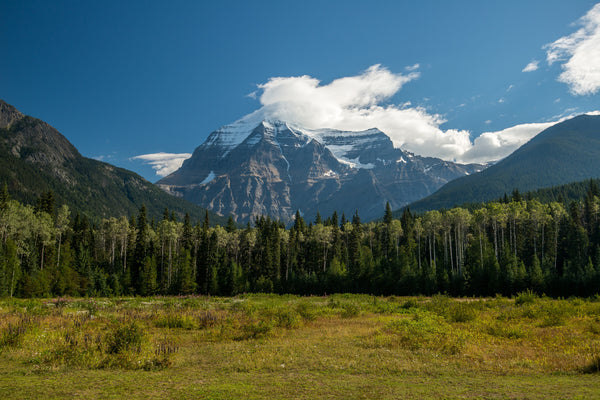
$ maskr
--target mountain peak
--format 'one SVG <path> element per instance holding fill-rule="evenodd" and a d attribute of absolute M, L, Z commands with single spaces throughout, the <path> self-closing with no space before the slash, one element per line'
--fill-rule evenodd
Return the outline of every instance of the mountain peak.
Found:
<path fill-rule="evenodd" d="M 0 99 L 0 128 L 7 128 L 15 122 L 23 118 L 25 116 L 11 105 Z"/>
<path fill-rule="evenodd" d="M 276 118 L 268 118 L 261 112 L 255 112 L 233 123 L 222 127 L 210 134 L 207 140 L 195 150 L 191 158 L 185 161 L 180 169 L 156 183 L 165 190 L 224 215 L 231 214 L 240 222 L 246 222 L 259 215 L 268 215 L 288 223 L 298 209 L 311 218 L 317 211 L 324 215 L 331 214 L 335 210 L 350 215 L 358 209 L 363 218 L 369 219 L 378 217 L 388 201 L 395 209 L 428 194 L 450 180 L 476 171 L 479 166 L 463 166 L 437 159 L 415 156 L 394 147 L 390 138 L 377 127 L 361 131 L 348 131 L 325 128 L 319 129 L 307 128 Z"/>

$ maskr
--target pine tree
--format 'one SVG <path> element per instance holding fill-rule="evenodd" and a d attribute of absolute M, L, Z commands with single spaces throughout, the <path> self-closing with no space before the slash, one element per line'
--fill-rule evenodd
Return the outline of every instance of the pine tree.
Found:
<path fill-rule="evenodd" d="M 386 205 L 384 217 L 384 223 L 388 225 L 392 222 L 393 219 L 393 215 L 391 207 L 388 201 L 387 203 L 386 201 Z"/>
<path fill-rule="evenodd" d="M 36 203 L 36 212 L 44 212 L 52 216 L 54 213 L 55 200 L 53 191 L 48 191 L 43 193 L 38 199 Z"/>
<path fill-rule="evenodd" d="M 315 225 L 320 224 L 322 224 L 323 223 L 322 218 L 319 212 L 317 210 L 317 213 L 315 219 Z"/>
<path fill-rule="evenodd" d="M 182 234 L 181 239 L 181 244 L 184 249 L 191 250 L 193 247 L 193 228 L 191 224 L 191 220 L 189 215 L 190 214 L 186 213 L 184 219 Z"/>
<path fill-rule="evenodd" d="M 135 292 L 140 293 L 143 286 L 142 275 L 147 259 L 146 259 L 149 254 L 149 250 L 147 241 L 148 237 L 147 212 L 144 203 L 139 210 L 137 225 L 137 234 L 134 254 L 134 258 L 131 269 L 131 284 Z"/>
<path fill-rule="evenodd" d="M 230 215 L 228 218 L 227 224 L 226 227 L 227 232 L 230 233 L 235 232 L 237 229 L 237 227 L 234 220 L 232 216 Z"/>
<path fill-rule="evenodd" d="M 208 211 L 208 210 L 205 211 L 205 215 L 202 227 L 204 228 L 202 229 L 208 229 L 210 225 L 209 217 L 208 212 Z"/>
<path fill-rule="evenodd" d="M 0 212 L 6 210 L 8 206 L 8 203 L 10 199 L 10 197 L 6 183 L 4 183 L 2 190 L 1 192 L 0 190 Z"/>
<path fill-rule="evenodd" d="M 362 261 L 361 252 L 362 227 L 358 213 L 356 210 L 352 220 L 352 229 L 350 233 L 350 240 L 348 246 L 349 258 L 348 273 L 355 284 L 358 284 L 360 278 L 363 272 L 361 262 Z"/>
<path fill-rule="evenodd" d="M 294 224 L 294 231 L 299 232 L 304 232 L 306 228 L 306 226 L 305 222 L 303 218 L 300 214 L 299 210 L 297 210 L 295 215 Z"/>
<path fill-rule="evenodd" d="M 334 227 L 338 227 L 338 216 L 337 211 L 334 211 L 331 217 L 330 225 Z"/>
<path fill-rule="evenodd" d="M 512 193 L 512 201 L 516 202 L 520 202 L 522 200 L 518 189 L 516 188 L 515 188 Z"/>

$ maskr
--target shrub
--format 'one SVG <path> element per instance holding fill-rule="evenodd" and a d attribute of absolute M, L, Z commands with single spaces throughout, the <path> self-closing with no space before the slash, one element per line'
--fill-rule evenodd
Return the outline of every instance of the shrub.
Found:
<path fill-rule="evenodd" d="M 119 354 L 124 352 L 131 351 L 139 353 L 141 350 L 142 342 L 145 335 L 143 330 L 139 327 L 137 323 L 133 322 L 128 324 L 116 326 L 107 336 L 107 354 Z"/>
<path fill-rule="evenodd" d="M 401 308 L 407 310 L 413 308 L 418 308 L 419 304 L 418 303 L 416 300 L 411 298 L 411 299 L 406 300 L 401 306 Z"/>
<path fill-rule="evenodd" d="M 559 326 L 564 325 L 566 318 L 567 314 L 567 310 L 564 305 L 564 301 L 560 303 L 552 301 L 551 302 L 544 304 L 540 311 L 542 315 L 542 321 L 540 324 L 541 327 L 546 327 Z"/>
<path fill-rule="evenodd" d="M 346 303 L 342 305 L 342 310 L 341 314 L 342 318 L 352 318 L 358 316 L 360 313 L 360 309 L 356 304 L 352 303 Z"/>
<path fill-rule="evenodd" d="M 200 329 L 204 329 L 209 328 L 215 326 L 220 323 L 222 319 L 216 312 L 210 311 L 203 311 L 198 317 L 198 321 L 199 327 Z"/>
<path fill-rule="evenodd" d="M 248 300 L 240 300 L 231 304 L 230 309 L 235 312 L 240 312 L 250 317 L 254 316 L 256 312 L 256 305 Z"/>
<path fill-rule="evenodd" d="M 393 321 L 382 330 L 386 333 L 394 335 L 396 339 L 392 341 L 404 348 L 411 350 L 427 349 L 428 350 L 438 351 L 449 354 L 456 354 L 462 349 L 463 343 L 463 339 L 458 332 L 453 329 L 442 317 L 426 311 L 416 310 L 412 318 L 404 318 Z"/>
<path fill-rule="evenodd" d="M 299 326 L 301 322 L 300 315 L 293 310 L 283 308 L 275 311 L 274 317 L 276 322 L 276 326 L 290 329 L 291 328 L 295 328 Z"/>
<path fill-rule="evenodd" d="M 432 296 L 430 301 L 426 303 L 424 308 L 429 311 L 434 313 L 440 316 L 446 316 L 449 308 L 450 308 L 452 303 L 452 299 L 446 295 L 437 294 L 437 295 Z"/>
<path fill-rule="evenodd" d="M 585 373 L 600 373 L 600 355 L 594 355 L 587 365 L 586 365 L 582 368 L 582 372 Z"/>
<path fill-rule="evenodd" d="M 296 312 L 306 321 L 312 321 L 316 319 L 317 315 L 317 313 L 312 304 L 306 301 L 303 301 L 296 305 Z"/>
<path fill-rule="evenodd" d="M 475 319 L 477 315 L 476 311 L 472 305 L 464 302 L 460 302 L 455 304 L 450 308 L 449 313 L 449 317 L 450 321 L 455 322 L 467 322 L 471 321 Z"/>
<path fill-rule="evenodd" d="M 273 326 L 271 321 L 259 320 L 261 321 L 253 321 L 246 324 L 242 326 L 243 334 L 237 339 L 254 339 L 266 336 L 272 331 Z"/>
<path fill-rule="evenodd" d="M 588 323 L 588 331 L 595 335 L 599 335 L 600 333 L 600 317 L 595 317 L 593 320 Z"/>
<path fill-rule="evenodd" d="M 492 336 L 501 338 L 514 339 L 521 339 L 526 337 L 527 335 L 519 326 L 509 325 L 501 323 L 496 323 L 487 327 L 487 333 Z"/>
<path fill-rule="evenodd" d="M 198 323 L 191 316 L 184 314 L 166 314 L 161 317 L 154 322 L 155 326 L 162 328 L 168 328 L 170 329 L 177 328 L 190 330 L 198 328 Z"/>
<path fill-rule="evenodd" d="M 515 305 L 533 304 L 538 299 L 538 295 L 534 292 L 530 290 L 529 290 L 522 292 L 518 293 L 516 297 L 515 298 Z"/>
<path fill-rule="evenodd" d="M 26 332 L 31 324 L 31 318 L 27 315 L 21 315 L 16 323 L 8 323 L 7 327 L 3 330 L 0 336 L 0 349 L 7 347 L 17 347 L 21 345 L 24 336 Z"/>

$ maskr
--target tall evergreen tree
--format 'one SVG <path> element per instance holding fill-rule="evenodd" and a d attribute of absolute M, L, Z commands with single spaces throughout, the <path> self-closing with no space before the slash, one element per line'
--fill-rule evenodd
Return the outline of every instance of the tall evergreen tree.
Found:
<path fill-rule="evenodd" d="M 389 203 L 390 202 L 386 202 L 386 205 L 384 217 L 384 223 L 389 225 L 392 221 L 393 219 L 393 215 L 391 207 Z"/>
<path fill-rule="evenodd" d="M 147 273 L 143 277 L 142 274 L 146 266 L 150 261 L 146 259 L 149 255 L 149 250 L 148 235 L 149 227 L 147 223 L 147 211 L 145 206 L 143 203 L 139 211 L 137 223 L 137 234 L 134 253 L 134 258 L 131 269 L 131 284 L 134 290 L 139 293 L 144 285 L 143 278 L 150 278 L 154 275 Z"/>

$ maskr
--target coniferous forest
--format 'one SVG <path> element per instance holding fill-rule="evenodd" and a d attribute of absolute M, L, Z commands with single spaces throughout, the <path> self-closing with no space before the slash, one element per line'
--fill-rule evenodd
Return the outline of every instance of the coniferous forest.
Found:
<path fill-rule="evenodd" d="M 388 295 L 407 295 L 445 293 L 455 296 L 476 296 L 511 295 L 527 290 L 552 296 L 589 296 L 600 292 L 600 193 L 596 182 L 590 181 L 587 193 L 581 201 L 543 203 L 535 199 L 522 199 L 519 193 L 474 209 L 455 208 L 416 215 L 407 210 L 396 220 L 388 204 L 383 221 L 363 223 L 358 214 L 317 216 L 314 221 L 306 221 L 297 213 L 294 225 L 289 228 L 267 217 L 256 218 L 254 223 L 240 228 L 230 219 L 226 226 L 211 226 L 207 216 L 203 221 L 193 222 L 186 216 L 180 219 L 166 209 L 162 221 L 149 220 L 144 206 L 134 216 L 106 219 L 94 224 L 84 216 L 72 213 L 67 206 L 55 204 L 52 192 L 47 192 L 32 206 L 11 200 L 5 186 L 0 195 L 0 296 L 36 297 L 55 296 L 169 295 L 186 294 L 233 295 L 246 292 L 294 293 L 303 295 L 348 292 Z"/>

